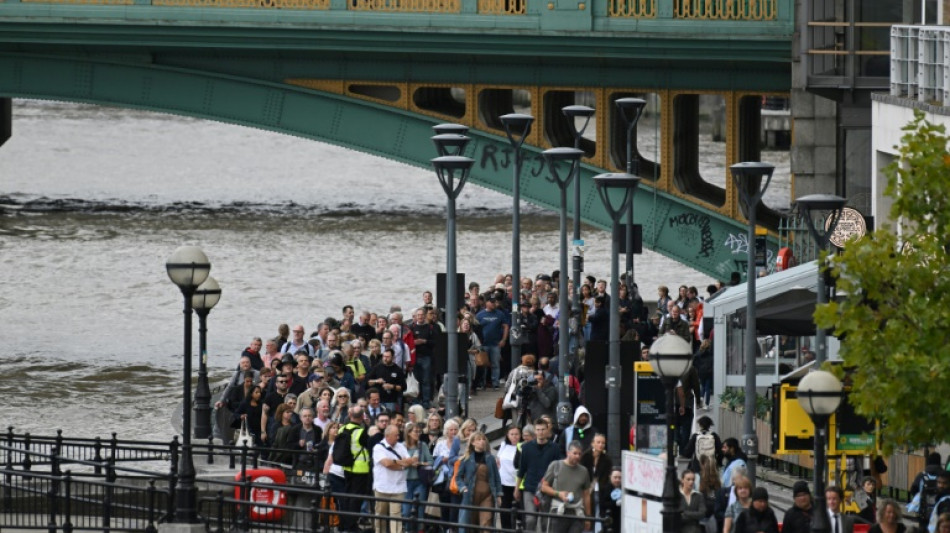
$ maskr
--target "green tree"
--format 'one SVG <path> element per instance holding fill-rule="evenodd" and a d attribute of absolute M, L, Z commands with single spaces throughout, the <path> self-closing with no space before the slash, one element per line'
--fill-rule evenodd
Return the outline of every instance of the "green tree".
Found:
<path fill-rule="evenodd" d="M 886 169 L 888 184 L 885 193 L 894 200 L 890 215 L 899 228 L 885 226 L 861 239 L 849 242 L 843 252 L 832 260 L 838 288 L 848 295 L 843 301 L 818 307 L 815 314 L 817 325 L 834 330 L 836 336 L 842 338 L 841 355 L 847 366 L 853 367 L 850 400 L 858 414 L 882 421 L 882 440 L 886 451 L 901 446 L 917 447 L 926 444 L 950 441 L 950 285 L 950 157 L 945 127 L 926 122 L 922 113 L 917 112 L 913 121 L 905 127 L 897 161 Z"/>

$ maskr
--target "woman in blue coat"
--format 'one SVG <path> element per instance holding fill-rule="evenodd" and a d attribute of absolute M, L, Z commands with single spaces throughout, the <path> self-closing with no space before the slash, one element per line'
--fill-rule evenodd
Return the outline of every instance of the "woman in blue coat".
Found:
<path fill-rule="evenodd" d="M 488 439 L 484 433 L 476 432 L 471 438 L 466 452 L 462 457 L 457 478 L 457 483 L 462 499 L 461 504 L 467 506 L 476 506 L 483 509 L 477 512 L 469 509 L 461 509 L 459 517 L 460 533 L 465 533 L 465 525 L 472 525 L 486 527 L 494 527 L 494 508 L 501 506 L 502 488 L 497 460 L 491 453 Z"/>

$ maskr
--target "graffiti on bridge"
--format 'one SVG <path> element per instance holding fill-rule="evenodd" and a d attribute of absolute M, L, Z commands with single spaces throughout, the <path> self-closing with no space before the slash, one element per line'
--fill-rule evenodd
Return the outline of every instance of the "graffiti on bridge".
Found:
<path fill-rule="evenodd" d="M 684 213 L 669 217 L 668 223 L 671 229 L 680 229 L 679 235 L 683 242 L 694 243 L 696 237 L 695 233 L 687 230 L 698 230 L 699 242 L 699 250 L 696 257 L 702 257 L 706 258 L 711 257 L 714 250 L 714 242 L 711 225 L 711 221 L 708 215 L 697 213 Z"/>

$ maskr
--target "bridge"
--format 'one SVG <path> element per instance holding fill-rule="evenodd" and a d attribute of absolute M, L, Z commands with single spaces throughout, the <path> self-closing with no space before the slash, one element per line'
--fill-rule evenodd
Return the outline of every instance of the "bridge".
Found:
<path fill-rule="evenodd" d="M 747 225 L 736 191 L 727 175 L 731 163 L 760 159 L 762 103 L 769 96 L 786 96 L 790 86 L 792 36 L 794 29 L 793 0 L 388 0 L 0 0 L 0 97 L 53 99 L 146 109 L 244 125 L 309 138 L 424 167 L 434 155 L 430 126 L 447 121 L 469 125 L 473 140 L 466 152 L 476 160 L 471 181 L 499 192 L 512 193 L 511 152 L 497 116 L 515 111 L 533 114 L 537 122 L 525 145 L 529 153 L 522 180 L 522 199 L 541 206 L 559 208 L 558 189 L 548 181 L 542 150 L 574 143 L 561 107 L 582 102 L 597 109 L 597 116 L 580 146 L 585 152 L 581 173 L 581 218 L 605 230 L 611 226 L 592 182 L 595 174 L 625 169 L 625 129 L 613 103 L 620 98 L 639 95 L 650 103 L 634 139 L 643 183 L 635 201 L 635 222 L 643 226 L 643 245 L 719 279 L 744 270 L 745 251 L 734 257 L 729 237 L 745 234 Z M 700 95 L 719 95 L 724 103 L 725 157 L 715 176 L 703 175 L 698 162 Z M 778 216 L 762 206 L 757 219 L 775 227 Z"/>

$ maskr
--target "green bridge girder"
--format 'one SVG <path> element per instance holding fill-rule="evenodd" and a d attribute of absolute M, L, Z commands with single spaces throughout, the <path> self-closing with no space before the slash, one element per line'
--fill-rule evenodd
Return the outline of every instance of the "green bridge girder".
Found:
<path fill-rule="evenodd" d="M 73 101 L 145 109 L 250 126 L 334 144 L 428 169 L 435 152 L 430 138 L 437 119 L 370 102 L 272 82 L 149 64 L 116 63 L 79 58 L 0 53 L 0 96 Z M 635 199 L 635 222 L 642 225 L 644 246 L 718 279 L 727 279 L 732 271 L 744 272 L 746 253 L 731 244 L 743 240 L 748 226 L 643 184 Z M 476 160 L 470 180 L 476 184 L 510 195 L 512 184 L 510 149 L 507 140 L 492 134 L 471 130 L 472 141 L 465 153 Z M 529 153 L 522 175 L 522 200 L 551 209 L 559 209 L 559 189 L 545 178 L 549 175 L 539 148 L 527 147 Z M 584 165 L 581 171 L 581 216 L 585 222 L 605 230 L 612 226 L 591 178 L 604 170 Z"/>

